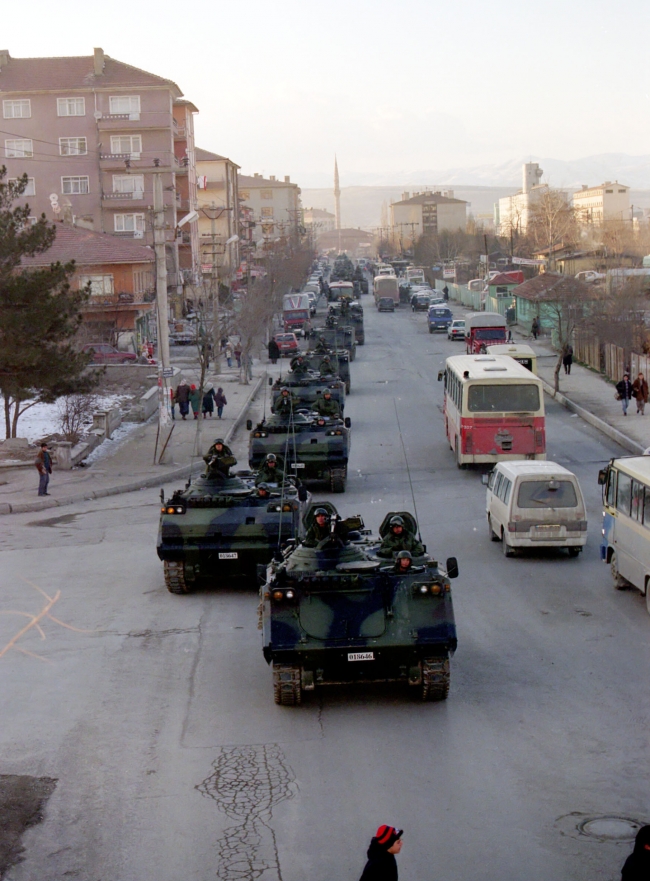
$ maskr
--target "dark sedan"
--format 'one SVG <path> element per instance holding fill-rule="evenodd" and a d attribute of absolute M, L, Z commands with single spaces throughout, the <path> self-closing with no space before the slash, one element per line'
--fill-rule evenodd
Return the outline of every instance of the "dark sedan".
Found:
<path fill-rule="evenodd" d="M 430 295 L 425 294 L 417 294 L 413 296 L 411 301 L 412 311 L 417 312 L 421 311 L 425 312 L 428 311 L 431 301 Z"/>
<path fill-rule="evenodd" d="M 382 311 L 386 311 L 395 312 L 395 305 L 394 300 L 390 297 L 380 297 L 377 301 L 377 309 L 380 313 Z"/>

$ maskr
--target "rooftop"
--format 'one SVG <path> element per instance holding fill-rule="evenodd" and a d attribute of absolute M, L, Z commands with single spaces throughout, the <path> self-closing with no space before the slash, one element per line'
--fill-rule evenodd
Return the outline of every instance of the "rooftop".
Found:
<path fill-rule="evenodd" d="M 553 302 L 559 299 L 570 298 L 575 300 L 582 299 L 593 299 L 593 289 L 571 276 L 547 272 L 526 281 L 516 287 L 513 292 L 514 295 L 531 301 L 549 301 Z"/>
<path fill-rule="evenodd" d="M 409 198 L 392 203 L 394 205 L 438 204 L 460 204 L 467 205 L 466 201 L 450 197 L 444 196 L 439 192 L 425 192 L 413 196 Z"/>
<path fill-rule="evenodd" d="M 0 50 L 0 92 L 26 93 L 33 91 L 87 90 L 108 87 L 142 87 L 167 86 L 175 92 L 175 97 L 180 97 L 182 93 L 178 86 L 172 81 L 116 60 L 97 49 L 94 55 L 63 57 L 12 58 L 6 50 Z M 101 70 L 99 74 L 95 72 L 98 65 Z"/>
<path fill-rule="evenodd" d="M 581 189 L 574 192 L 574 197 L 586 194 L 598 193 L 602 190 L 609 187 L 615 187 L 624 188 L 625 190 L 629 190 L 628 185 L 621 184 L 617 181 L 613 182 L 607 181 L 601 184 L 591 187 L 583 185 Z"/>
<path fill-rule="evenodd" d="M 155 255 L 153 250 L 131 239 L 96 232 L 62 223 L 56 223 L 56 238 L 51 248 L 47 251 L 22 260 L 23 266 L 47 266 L 56 262 L 66 263 L 73 260 L 80 266 L 108 264 L 155 263 Z"/>
<path fill-rule="evenodd" d="M 290 181 L 287 175 L 284 180 L 279 180 L 272 178 L 265 178 L 260 174 L 255 174 L 251 176 L 239 174 L 239 183 L 240 187 L 249 188 L 262 187 L 266 188 L 281 187 L 297 187 L 298 185 Z"/>
<path fill-rule="evenodd" d="M 195 147 L 195 157 L 196 161 L 228 161 L 226 157 L 198 147 Z"/>

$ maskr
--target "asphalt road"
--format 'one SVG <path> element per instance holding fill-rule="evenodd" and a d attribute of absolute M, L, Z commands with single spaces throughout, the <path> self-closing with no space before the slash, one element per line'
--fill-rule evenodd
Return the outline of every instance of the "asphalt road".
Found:
<path fill-rule="evenodd" d="M 359 878 L 369 838 L 381 822 L 406 828 L 399 864 L 401 881 L 603 881 L 617 878 L 630 844 L 578 834 L 579 823 L 601 815 L 649 821 L 648 770 L 650 619 L 637 592 L 616 592 L 598 554 L 601 507 L 595 473 L 619 449 L 554 403 L 548 403 L 548 456 L 577 472 L 587 499 L 590 525 L 588 547 L 578 560 L 547 552 L 508 560 L 487 536 L 480 472 L 458 470 L 444 436 L 437 371 L 447 355 L 463 347 L 427 333 L 425 316 L 405 311 L 377 314 L 366 296 L 366 345 L 358 349 L 348 413 L 353 419 L 352 463 L 347 493 L 331 498 L 343 514 L 359 512 L 375 530 L 388 510 L 413 510 L 407 461 L 424 540 L 436 557 L 457 556 L 461 572 L 453 588 L 459 637 L 448 701 L 423 706 L 398 687 L 338 688 L 308 697 L 302 708 L 276 708 L 256 622 L 255 592 L 205 590 L 182 598 L 167 594 L 154 548 L 159 506 L 153 490 L 40 514 L 5 517 L 0 535 L 0 752 L 0 773 L 58 779 L 41 823 L 24 834 L 25 860 L 6 876 L 13 881 L 109 881 L 211 881 L 323 881 Z M 12 643 L 19 630 L 51 603 L 50 614 Z"/>

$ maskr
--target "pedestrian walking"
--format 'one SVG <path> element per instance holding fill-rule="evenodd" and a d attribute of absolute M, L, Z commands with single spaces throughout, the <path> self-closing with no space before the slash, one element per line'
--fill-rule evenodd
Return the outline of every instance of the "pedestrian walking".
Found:
<path fill-rule="evenodd" d="M 204 393 L 202 401 L 202 411 L 204 420 L 208 414 L 211 418 L 214 411 L 214 407 L 216 396 L 214 389 L 212 386 Z"/>
<path fill-rule="evenodd" d="M 649 389 L 648 384 L 644 377 L 644 374 L 640 372 L 634 382 L 632 386 L 633 393 L 637 404 L 637 414 L 644 415 L 644 409 L 648 399 Z"/>
<path fill-rule="evenodd" d="M 215 401 L 217 408 L 217 414 L 219 419 L 221 419 L 223 414 L 223 408 L 227 405 L 227 401 L 222 387 L 219 387 L 215 395 Z"/>
<path fill-rule="evenodd" d="M 237 368 L 241 368 L 242 349 L 240 343 L 235 344 L 234 354 L 237 364 Z"/>
<path fill-rule="evenodd" d="M 182 420 L 185 420 L 189 412 L 189 403 L 190 387 L 188 382 L 183 378 L 179 384 L 176 390 L 175 398 L 178 405 Z"/>
<path fill-rule="evenodd" d="M 571 373 L 571 367 L 573 359 L 573 347 L 569 344 L 567 344 L 564 349 L 563 357 L 562 362 L 564 367 L 564 371 L 567 376 Z"/>
<path fill-rule="evenodd" d="M 538 336 L 540 329 L 540 325 L 538 317 L 534 317 L 531 326 L 531 331 L 534 339 L 536 340 Z"/>
<path fill-rule="evenodd" d="M 646 881 L 650 876 L 650 825 L 645 825 L 640 828 L 636 836 L 633 852 L 626 860 L 622 870 L 621 881 Z"/>
<path fill-rule="evenodd" d="M 175 406 L 176 402 L 174 389 L 170 387 L 170 396 L 171 416 L 172 420 L 175 420 Z"/>
<path fill-rule="evenodd" d="M 201 400 L 200 392 L 193 383 L 190 388 L 189 399 L 190 404 L 193 412 L 194 420 L 198 419 L 199 412 Z"/>
<path fill-rule="evenodd" d="M 616 385 L 616 398 L 621 401 L 623 413 L 626 417 L 629 403 L 633 396 L 633 387 L 629 377 L 629 373 L 625 372 L 623 378 Z"/>
<path fill-rule="evenodd" d="M 445 285 L 442 290 L 443 292 L 443 299 L 446 301 L 450 300 L 449 299 L 449 290 L 447 285 L 445 283 Z"/>
<path fill-rule="evenodd" d="M 225 355 L 228 367 L 231 368 L 232 366 L 232 362 L 233 350 L 231 344 L 227 343 L 225 347 Z"/>
<path fill-rule="evenodd" d="M 241 363 L 244 369 L 244 375 L 250 380 L 254 379 L 253 378 L 252 364 L 253 362 L 252 356 L 248 355 L 242 355 Z"/>
<path fill-rule="evenodd" d="M 364 868 L 360 881 L 398 881 L 398 873 L 396 857 L 401 852 L 403 830 L 387 825 L 381 825 L 372 839 L 367 853 L 368 860 Z"/>
<path fill-rule="evenodd" d="M 512 334 L 512 329 L 508 327 L 507 342 L 510 343 L 513 341 Z"/>
<path fill-rule="evenodd" d="M 268 344 L 268 352 L 271 363 L 276 364 L 278 359 L 280 358 L 280 350 L 277 341 L 272 337 Z"/>
<path fill-rule="evenodd" d="M 46 442 L 40 443 L 40 450 L 36 457 L 35 464 L 39 474 L 38 496 L 46 496 L 50 495 L 47 491 L 50 477 L 52 470 L 52 458 Z"/>

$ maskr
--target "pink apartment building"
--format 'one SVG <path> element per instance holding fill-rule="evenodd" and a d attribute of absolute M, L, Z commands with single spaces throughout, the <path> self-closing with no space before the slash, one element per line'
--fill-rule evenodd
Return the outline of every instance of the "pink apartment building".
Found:
<path fill-rule="evenodd" d="M 7 50 L 0 50 L 0 151 L 10 179 L 26 173 L 30 182 L 24 197 L 37 216 L 44 212 L 49 219 L 62 219 L 96 232 L 135 239 L 141 244 L 153 244 L 153 173 L 156 166 L 164 169 L 163 182 L 167 236 L 167 263 L 170 293 L 180 301 L 184 284 L 192 284 L 199 270 L 198 224 L 194 221 L 177 230 L 178 219 L 196 208 L 196 178 L 194 148 L 193 115 L 198 109 L 187 100 L 174 82 L 111 58 L 98 47 L 90 57 L 12 58 Z"/>

